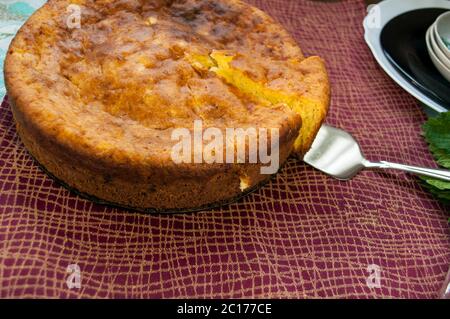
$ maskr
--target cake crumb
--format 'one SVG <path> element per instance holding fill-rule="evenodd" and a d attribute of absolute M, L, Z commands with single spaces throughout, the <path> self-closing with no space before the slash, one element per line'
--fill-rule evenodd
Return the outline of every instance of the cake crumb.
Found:
<path fill-rule="evenodd" d="M 250 180 L 248 176 L 241 176 L 240 179 L 240 188 L 242 192 L 243 192 L 249 188 L 250 186 Z"/>
<path fill-rule="evenodd" d="M 147 24 L 149 25 L 153 25 L 157 24 L 158 20 L 157 17 L 152 16 L 147 19 Z"/>

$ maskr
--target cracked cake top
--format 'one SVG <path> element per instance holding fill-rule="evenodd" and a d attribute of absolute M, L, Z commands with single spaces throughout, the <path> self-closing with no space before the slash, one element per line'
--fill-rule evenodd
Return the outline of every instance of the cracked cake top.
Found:
<path fill-rule="evenodd" d="M 303 120 L 302 130 L 295 144 L 297 153 L 305 153 L 325 116 L 329 98 L 328 80 L 322 60 L 317 57 L 305 58 L 295 42 L 286 31 L 263 12 L 240 1 L 188 0 L 123 0 L 117 1 L 96 0 L 49 0 L 21 29 L 10 48 L 5 66 L 6 81 L 9 93 L 19 111 L 32 116 L 30 125 L 53 136 L 59 142 L 69 147 L 76 145 L 80 152 L 96 153 L 100 157 L 113 157 L 117 160 L 147 160 L 168 158 L 170 151 L 170 133 L 173 128 L 183 127 L 191 129 L 195 120 L 203 120 L 205 127 L 279 127 L 281 140 L 297 135 Z M 68 25 L 72 12 L 67 8 L 77 4 L 81 19 L 78 27 Z"/>

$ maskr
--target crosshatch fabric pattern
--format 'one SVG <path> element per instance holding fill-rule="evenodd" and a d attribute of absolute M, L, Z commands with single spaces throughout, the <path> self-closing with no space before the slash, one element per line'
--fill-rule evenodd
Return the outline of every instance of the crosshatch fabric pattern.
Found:
<path fill-rule="evenodd" d="M 348 183 L 337 181 L 318 172 L 293 158 L 269 184 L 234 204 L 206 212 L 170 215 L 149 215 L 98 205 L 77 196 L 59 185 L 43 173 L 27 152 L 16 134 L 7 98 L 0 109 L 0 297 L 98 297 L 102 298 L 125 297 L 313 297 L 400 297 L 435 298 L 443 283 L 450 263 L 450 230 L 447 222 L 448 208 L 439 203 L 420 186 L 416 177 L 394 172 L 364 172 Z M 359 140 L 368 158 L 431 166 L 435 165 L 420 134 L 420 126 L 426 119 L 417 102 L 391 81 L 376 64 L 363 40 L 362 20 L 365 14 L 364 2 L 354 0 L 327 4 L 301 0 L 254 0 L 250 2 L 267 12 L 288 29 L 307 55 L 318 54 L 326 59 L 332 81 L 333 97 L 328 123 L 349 131 Z M 69 289 L 66 284 L 67 266 L 76 263 L 81 269 L 81 288 Z M 381 288 L 369 288 L 366 282 L 370 264 L 378 265 L 381 270 Z"/>

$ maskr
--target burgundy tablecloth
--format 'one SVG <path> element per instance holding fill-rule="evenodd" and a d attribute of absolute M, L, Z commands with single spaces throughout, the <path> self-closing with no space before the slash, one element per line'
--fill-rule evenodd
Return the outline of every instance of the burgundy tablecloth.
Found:
<path fill-rule="evenodd" d="M 57 184 L 44 174 L 27 153 L 16 134 L 9 105 L 6 99 L 0 110 L 0 297 L 413 297 L 426 298 L 437 297 L 450 263 L 450 229 L 448 223 L 448 208 L 440 204 L 421 187 L 415 177 L 397 173 L 364 172 L 350 182 L 336 181 L 293 159 L 287 165 L 271 183 L 237 203 L 213 211 L 180 215 L 148 215 L 102 206 L 80 198 Z M 363 40 L 362 20 L 365 14 L 364 2 L 355 0 L 328 4 L 299 0 L 257 0 L 251 2 L 272 15 L 292 33 L 307 54 L 318 54 L 326 59 L 332 80 L 333 98 L 328 123 L 346 129 L 359 139 L 368 157 L 421 165 L 435 165 L 419 132 L 425 117 L 417 102 L 391 81 L 376 64 Z M 81 274 L 81 287 L 70 289 L 67 285 L 67 266 L 77 264 Z M 379 285 L 373 279 L 373 269 L 379 269 Z"/>

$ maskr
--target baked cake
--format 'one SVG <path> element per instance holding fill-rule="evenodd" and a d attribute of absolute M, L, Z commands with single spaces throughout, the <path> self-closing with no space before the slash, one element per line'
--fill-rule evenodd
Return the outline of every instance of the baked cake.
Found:
<path fill-rule="evenodd" d="M 262 163 L 176 163 L 171 156 L 173 130 L 179 128 L 193 129 L 193 122 L 201 120 L 204 128 L 275 128 L 279 130 L 279 160 L 281 165 L 292 154 L 300 158 L 309 148 L 326 114 L 330 98 L 327 73 L 322 59 L 314 56 L 306 58 L 290 35 L 266 14 L 250 5 L 234 0 L 50 0 L 30 18 L 18 33 L 11 45 L 5 61 L 5 80 L 18 133 L 27 149 L 50 174 L 78 192 L 106 202 L 128 207 L 161 211 L 189 210 L 226 202 L 247 192 L 270 177 L 261 173 Z M 77 26 L 77 7 L 80 15 Z"/>

